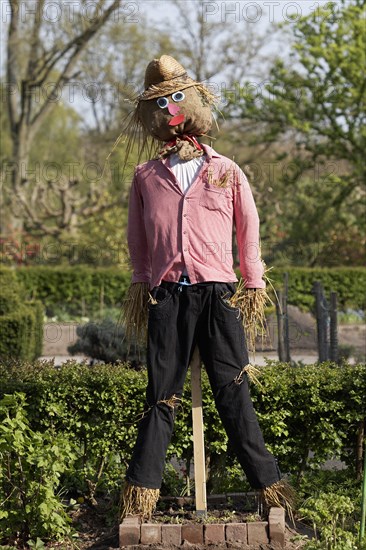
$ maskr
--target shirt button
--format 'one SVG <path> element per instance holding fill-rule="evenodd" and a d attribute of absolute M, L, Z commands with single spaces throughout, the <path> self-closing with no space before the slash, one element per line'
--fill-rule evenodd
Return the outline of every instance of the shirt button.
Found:
<path fill-rule="evenodd" d="M 187 248 L 184 248 L 184 251 L 187 251 Z"/>
<path fill-rule="evenodd" d="M 187 231 L 183 231 L 184 234 L 187 234 Z"/>
<path fill-rule="evenodd" d="M 188 217 L 187 216 L 186 212 L 185 214 L 183 214 L 184 217 Z"/>

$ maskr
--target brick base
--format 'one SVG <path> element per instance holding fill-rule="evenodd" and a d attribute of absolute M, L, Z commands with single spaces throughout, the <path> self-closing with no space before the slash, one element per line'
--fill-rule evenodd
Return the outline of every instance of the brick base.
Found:
<path fill-rule="evenodd" d="M 231 523 L 227 524 L 206 524 L 194 523 L 181 525 L 177 524 L 167 524 L 151 523 L 140 524 L 138 517 L 128 517 L 124 519 L 119 529 L 120 548 L 141 544 L 150 544 L 161 542 L 169 548 L 179 548 L 184 540 L 192 544 L 213 544 L 223 542 L 241 542 L 244 549 L 247 544 L 253 545 L 264 543 L 276 543 L 276 547 L 284 548 L 285 540 L 285 514 L 283 508 L 271 508 L 268 522 Z"/>

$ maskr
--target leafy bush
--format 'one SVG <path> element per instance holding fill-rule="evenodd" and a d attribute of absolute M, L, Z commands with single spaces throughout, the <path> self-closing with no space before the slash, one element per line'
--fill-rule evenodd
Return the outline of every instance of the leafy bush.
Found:
<path fill-rule="evenodd" d="M 348 528 L 350 525 L 350 517 L 354 510 L 354 506 L 350 497 L 341 495 L 337 493 L 322 493 L 318 496 L 309 498 L 300 509 L 300 513 L 306 518 L 312 521 L 317 540 L 313 542 L 308 543 L 307 550 L 314 550 L 318 549 L 331 550 L 354 550 L 356 541 L 356 537 Z"/>
<path fill-rule="evenodd" d="M 3 365 L 0 369 L 0 394 L 18 391 L 27 394 L 28 414 L 33 430 L 43 432 L 52 431 L 65 434 L 72 441 L 76 459 L 63 477 L 63 483 L 68 491 L 83 494 L 92 501 L 96 490 L 111 491 L 120 485 L 122 473 L 131 454 L 137 431 L 138 415 L 143 411 L 146 373 L 134 371 L 121 365 L 89 366 L 70 361 L 59 369 L 55 369 L 52 362 L 19 363 Z"/>
<path fill-rule="evenodd" d="M 41 355 L 43 342 L 43 309 L 42 304 L 38 301 L 30 301 L 25 299 L 25 291 L 17 279 L 14 271 L 10 270 L 0 269 L 0 284 L 2 289 L 0 301 L 0 357 L 11 357 L 21 359 L 32 360 Z"/>
<path fill-rule="evenodd" d="M 50 361 L 31 363 L 0 364 L 0 396 L 8 394 L 5 400 L 13 399 L 19 403 L 18 393 L 26 394 L 27 416 L 25 421 L 23 412 L 10 414 L 6 433 L 2 427 L 0 453 L 18 451 L 30 478 L 46 483 L 38 469 L 45 460 L 45 473 L 51 460 L 57 462 L 56 472 L 46 473 L 53 488 L 47 493 L 50 497 L 58 490 L 57 483 L 71 496 L 83 495 L 92 502 L 97 495 L 103 493 L 117 495 L 135 442 L 138 422 L 144 407 L 147 376 L 146 369 L 137 372 L 121 364 L 89 366 L 70 361 L 57 370 Z M 270 362 L 261 371 L 261 386 L 252 386 L 251 391 L 266 443 L 278 458 L 282 471 L 292 473 L 301 480 L 301 493 L 303 498 L 320 497 L 322 486 L 318 481 L 319 491 L 314 492 L 313 485 L 305 486 L 301 474 L 313 473 L 327 458 L 338 457 L 346 461 L 351 477 L 355 462 L 354 450 L 359 422 L 366 417 L 364 390 L 366 386 L 366 365 L 338 366 L 330 364 L 291 367 L 285 364 Z M 209 464 L 210 491 L 239 490 L 242 482 L 241 473 L 235 460 L 217 413 L 207 377 L 203 371 L 202 382 L 203 389 L 206 457 Z M 183 401 L 177 415 L 175 430 L 168 452 L 168 458 L 175 456 L 183 462 L 184 480 L 180 480 L 168 470 L 165 478 L 166 486 L 180 493 L 184 492 L 190 481 L 187 475 L 193 456 L 190 382 L 189 375 L 184 388 Z M 24 509 L 20 503 L 14 508 L 9 502 L 9 509 L 14 509 L 31 523 L 38 521 L 33 508 Z M 52 516 L 42 516 L 48 525 L 63 517 L 59 502 L 50 498 L 53 508 Z M 20 422 L 23 422 L 21 448 L 17 442 Z M 354 486 L 341 492 L 346 496 L 355 495 Z M 18 410 L 8 400 L 2 404 L 12 411 Z M 2 489 L 5 499 L 9 492 L 2 477 Z M 36 528 L 28 528 L 29 536 L 39 536 Z M 336 493 L 337 487 L 329 485 L 329 492 Z M 3 526 L 10 520 L 2 517 Z M 12 529 L 20 516 L 13 517 L 14 521 Z M 26 486 L 31 495 L 33 488 Z"/>
<path fill-rule="evenodd" d="M 299 504 L 300 502 L 299 512 L 302 517 L 312 523 L 316 537 L 305 545 L 306 550 L 350 550 L 361 549 L 366 550 L 366 541 L 362 544 L 356 544 L 359 533 L 361 514 L 361 497 L 362 489 L 360 481 L 356 479 L 351 469 L 345 469 L 338 470 L 310 470 L 301 479 L 297 489 Z"/>
<path fill-rule="evenodd" d="M 49 362 L 37 362 L 33 365 L 25 363 L 0 367 L 1 393 L 23 392 L 27 395 L 29 419 L 33 430 L 40 431 L 55 430 L 73 438 L 77 459 L 67 473 L 67 484 L 81 492 L 91 494 L 101 488 L 111 490 L 119 486 L 122 473 L 130 458 L 136 437 L 138 420 L 143 411 L 147 378 L 146 370 L 136 372 L 121 364 L 90 367 L 71 361 L 58 370 Z M 366 386 L 366 366 L 337 366 L 329 364 L 293 367 L 279 363 L 271 362 L 261 370 L 261 387 L 252 385 L 251 393 L 267 446 L 278 457 L 281 470 L 297 474 L 320 465 L 329 458 L 340 457 L 353 469 L 356 459 L 354 452 L 359 422 L 366 417 L 366 404 L 363 391 Z M 234 464 L 225 433 L 217 413 L 207 377 L 204 371 L 202 376 L 206 449 L 212 476 L 224 475 L 226 464 Z M 187 472 L 193 456 L 190 384 L 188 376 L 183 395 L 183 401 L 176 419 L 176 426 L 167 457 L 176 456 L 185 463 Z"/>
<path fill-rule="evenodd" d="M 359 365 L 354 367 L 346 364 L 339 366 L 329 363 L 292 367 L 275 362 L 269 362 L 267 367 L 262 369 L 261 382 L 263 389 L 252 385 L 252 396 L 268 447 L 278 456 L 283 469 L 299 475 L 308 468 L 316 467 L 329 458 L 338 457 L 345 461 L 349 466 L 354 467 L 356 460 L 355 451 L 359 422 L 366 418 L 366 402 L 364 398 L 364 389 L 366 385 L 366 365 Z"/>
<path fill-rule="evenodd" d="M 0 434 L 0 500 L 2 504 L 0 515 L 0 535 L 3 542 L 17 534 L 23 544 L 33 537 L 54 538 L 61 538 L 70 533 L 70 521 L 62 504 L 56 493 L 62 473 L 67 469 L 74 458 L 69 441 L 62 432 L 56 433 L 50 430 L 40 432 L 32 430 L 26 411 L 25 394 L 16 392 L 12 395 L 5 395 L 0 402 L 1 429 Z"/>

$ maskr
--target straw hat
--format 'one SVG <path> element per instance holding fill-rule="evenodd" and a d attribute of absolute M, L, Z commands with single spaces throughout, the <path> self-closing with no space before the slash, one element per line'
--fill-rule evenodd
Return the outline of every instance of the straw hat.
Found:
<path fill-rule="evenodd" d="M 138 101 L 154 99 L 166 95 L 170 95 L 177 91 L 185 89 L 192 86 L 197 86 L 202 87 L 202 85 L 188 76 L 187 72 L 181 64 L 172 57 L 168 55 L 162 55 L 159 59 L 155 59 L 150 62 L 146 68 L 144 85 L 145 91 L 137 97 Z"/>

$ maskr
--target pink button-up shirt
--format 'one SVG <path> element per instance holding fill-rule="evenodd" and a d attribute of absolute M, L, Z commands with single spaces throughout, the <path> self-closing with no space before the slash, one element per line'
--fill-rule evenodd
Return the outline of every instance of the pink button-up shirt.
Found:
<path fill-rule="evenodd" d="M 216 153 L 212 148 L 204 145 L 205 162 L 185 195 L 182 191 L 180 185 L 170 168 L 168 160 L 151 160 L 136 167 L 129 200 L 128 243 L 133 270 L 132 282 L 148 282 L 151 289 L 163 280 L 177 282 L 185 267 L 192 284 L 210 281 L 223 282 L 236 282 L 237 278 L 233 269 L 232 242 L 233 223 L 235 223 L 241 273 L 247 288 L 265 288 L 259 242 L 259 220 L 253 196 L 246 177 L 239 167 L 229 159 Z"/>

